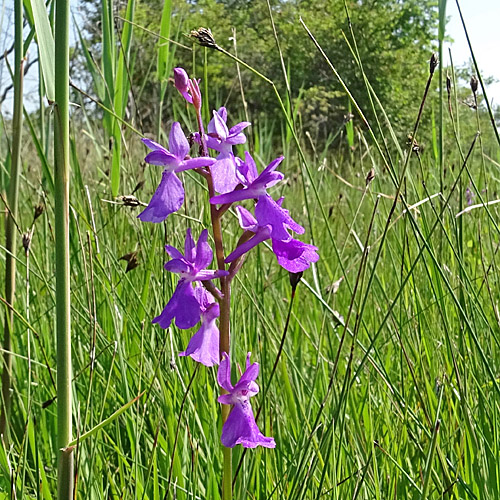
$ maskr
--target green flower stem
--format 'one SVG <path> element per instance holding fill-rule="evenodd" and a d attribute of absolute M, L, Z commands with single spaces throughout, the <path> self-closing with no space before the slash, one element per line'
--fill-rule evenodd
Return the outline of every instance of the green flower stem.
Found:
<path fill-rule="evenodd" d="M 55 96 L 54 117 L 55 193 L 55 229 L 56 251 L 56 320 L 57 342 L 57 400 L 58 404 L 57 445 L 59 451 L 58 464 L 58 500 L 69 500 L 73 499 L 74 461 L 72 448 L 67 446 L 72 439 L 72 415 L 71 380 L 72 376 L 71 353 L 70 306 L 69 228 L 69 177 L 70 173 L 69 162 L 69 0 L 56 0 L 55 35 Z"/>
<path fill-rule="evenodd" d="M 11 167 L 8 196 L 8 211 L 6 223 L 6 263 L 5 298 L 8 304 L 13 306 L 15 297 L 16 253 L 17 246 L 16 223 L 18 207 L 19 176 L 20 164 L 20 152 L 22 136 L 23 106 L 23 74 L 24 70 L 23 49 L 23 5 L 22 0 L 15 0 L 14 8 L 15 12 L 14 81 L 13 137 L 12 144 Z M 2 409 L 0 419 L 0 434 L 5 436 L 8 432 L 8 424 L 11 405 L 10 384 L 10 379 L 12 367 L 12 337 L 14 316 L 12 307 L 5 309 L 3 353 L 2 376 Z"/>

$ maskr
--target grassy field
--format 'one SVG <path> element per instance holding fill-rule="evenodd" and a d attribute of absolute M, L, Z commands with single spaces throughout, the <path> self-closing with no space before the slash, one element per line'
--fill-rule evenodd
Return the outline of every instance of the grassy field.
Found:
<path fill-rule="evenodd" d="M 498 226 L 500 205 L 485 204 L 495 200 L 500 168 L 498 138 L 483 107 L 474 112 L 451 95 L 452 116 L 447 113 L 447 95 L 443 95 L 443 121 L 430 101 L 423 97 L 423 117 L 444 135 L 423 131 L 429 142 L 413 148 L 395 136 L 379 105 L 373 105 L 381 124 L 367 128 L 353 104 L 354 121 L 340 125 L 335 142 L 314 149 L 291 111 L 272 122 L 261 120 L 248 132 L 259 170 L 281 153 L 286 181 L 272 191 L 274 197 L 282 195 L 294 218 L 306 227 L 305 241 L 319 247 L 320 260 L 305 272 L 292 304 L 289 277 L 265 244 L 253 250 L 233 286 L 231 319 L 232 358 L 243 366 L 247 350 L 260 365 L 260 392 L 253 400 L 253 410 L 262 409 L 258 423 L 263 433 L 276 439 L 276 449 L 233 450 L 234 499 L 500 499 L 500 427 Z M 187 196 L 183 208 L 161 225 L 141 223 L 136 217 L 140 211 L 113 195 L 129 195 L 140 181 L 146 181 L 133 195 L 147 203 L 160 178 L 161 167 L 144 166 L 146 151 L 134 129 L 113 125 L 114 143 L 109 143 L 94 105 L 83 98 L 71 126 L 70 258 L 73 377 L 73 413 L 77 498 L 219 499 L 222 464 L 221 419 L 215 368 L 207 368 L 179 355 L 195 330 L 161 329 L 150 321 L 159 314 L 175 288 L 176 278 L 163 270 L 165 243 L 182 248 L 186 227 L 196 235 L 211 224 L 206 189 L 199 176 L 189 172 L 182 174 Z M 50 126 L 53 116 L 47 107 L 43 117 L 25 116 L 17 235 L 33 229 L 29 253 L 18 244 L 14 324 L 10 436 L 0 444 L 0 498 L 56 498 L 57 461 L 54 206 Z M 175 101 L 167 121 L 180 120 L 186 130 L 196 130 L 195 121 L 171 84 L 165 86 L 165 100 Z M 224 218 L 223 231 L 227 249 L 234 246 L 240 233 L 233 211 Z M 5 139 L 1 151 L 3 186 L 9 174 L 10 156 Z M 206 112 L 225 99 L 207 86 Z M 415 103 L 410 132 L 420 123 L 419 103 Z M 119 192 L 113 194 L 110 178 L 118 168 Z M 131 252 L 137 252 L 137 266 L 126 272 Z M 4 135 L 10 138 L 10 122 L 2 121 Z M 437 94 L 437 70 L 429 92 Z M 272 129 L 284 131 L 278 145 Z M 240 110 L 229 110 L 233 125 Z M 269 84 L 255 75 L 255 86 Z M 124 109 L 113 114 L 126 121 Z M 38 205 L 44 210 L 34 221 Z"/>

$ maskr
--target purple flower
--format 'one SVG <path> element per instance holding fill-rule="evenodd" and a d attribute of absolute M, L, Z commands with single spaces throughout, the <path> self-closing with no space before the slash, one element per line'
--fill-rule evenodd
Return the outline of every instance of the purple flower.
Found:
<path fill-rule="evenodd" d="M 219 152 L 216 163 L 212 164 L 211 171 L 215 190 L 220 193 L 226 193 L 234 190 L 240 181 L 237 175 L 236 168 L 236 162 L 232 152 L 233 145 L 242 144 L 246 143 L 246 136 L 242 131 L 251 124 L 248 122 L 241 122 L 237 124 L 230 129 L 227 126 L 227 111 L 225 107 L 221 107 L 218 111 L 213 110 L 213 118 L 209 123 L 207 128 L 206 143 L 209 148 Z M 200 134 L 195 134 L 195 140 L 200 143 Z"/>
<path fill-rule="evenodd" d="M 186 71 L 182 68 L 174 68 L 174 84 L 177 89 L 185 99 L 188 103 L 193 104 L 195 108 L 199 111 L 201 110 L 201 92 L 199 88 L 199 82 L 195 79 L 189 79 Z"/>
<path fill-rule="evenodd" d="M 281 156 L 272 161 L 259 175 L 254 161 L 249 153 L 245 151 L 245 162 L 240 162 L 238 165 L 239 182 L 244 186 L 243 189 L 235 190 L 231 192 L 212 197 L 209 203 L 216 204 L 222 204 L 231 203 L 248 199 L 255 199 L 267 195 L 267 189 L 273 186 L 277 183 L 282 180 L 284 176 L 281 172 L 275 172 L 276 168 L 285 157 Z"/>
<path fill-rule="evenodd" d="M 213 110 L 213 117 L 207 127 L 207 145 L 208 147 L 221 153 L 227 153 L 232 152 L 232 145 L 243 144 L 246 142 L 246 136 L 242 131 L 247 127 L 251 125 L 250 122 L 241 122 L 229 129 L 226 124 L 227 120 L 227 111 L 225 107 L 221 107 L 218 111 Z"/>
<path fill-rule="evenodd" d="M 232 410 L 223 426 L 222 430 L 221 441 L 224 446 L 231 448 L 238 444 L 248 448 L 254 448 L 260 445 L 269 448 L 274 448 L 276 445 L 274 439 L 263 435 L 256 424 L 249 399 L 258 393 L 259 387 L 255 382 L 259 372 L 259 367 L 258 363 L 250 364 L 250 357 L 251 353 L 248 352 L 245 371 L 235 386 L 231 385 L 230 362 L 227 354 L 223 353 L 222 359 L 219 366 L 217 378 L 219 385 L 229 393 L 222 395 L 217 399 L 220 403 L 233 406 Z"/>
<path fill-rule="evenodd" d="M 180 275 L 180 279 L 172 296 L 160 315 L 153 319 L 153 323 L 157 323 L 164 329 L 168 328 L 174 318 L 177 328 L 188 329 L 194 326 L 199 322 L 202 311 L 202 307 L 196 297 L 192 282 L 210 280 L 229 274 L 224 270 L 210 271 L 205 270 L 212 261 L 213 253 L 207 242 L 208 236 L 208 230 L 203 230 L 196 245 L 192 237 L 190 228 L 186 235 L 184 256 L 174 247 L 166 245 L 165 249 L 172 259 L 164 265 L 166 270 Z"/>
<path fill-rule="evenodd" d="M 190 356 L 196 361 L 204 365 L 209 367 L 219 363 L 219 332 L 216 321 L 220 314 L 219 304 L 215 302 L 212 296 L 201 286 L 194 290 L 195 296 L 200 306 L 201 314 L 201 326 L 191 339 L 185 351 L 178 354 L 181 356 Z"/>
<path fill-rule="evenodd" d="M 152 151 L 146 156 L 145 161 L 150 164 L 165 167 L 161 181 L 146 209 L 138 216 L 141 220 L 156 223 L 161 222 L 181 207 L 184 199 L 184 188 L 176 173 L 191 169 L 205 167 L 213 164 L 216 160 L 206 157 L 185 159 L 190 149 L 189 144 L 178 122 L 174 122 L 169 137 L 169 147 L 170 151 L 150 139 L 141 139 Z"/>
<path fill-rule="evenodd" d="M 279 264 L 285 269 L 294 273 L 303 271 L 309 268 L 311 263 L 318 261 L 317 247 L 291 238 L 286 230 L 286 222 L 283 227 L 289 238 L 281 241 L 273 236 L 273 228 L 271 224 L 265 224 L 266 218 L 264 218 L 264 224 L 256 220 L 249 211 L 240 206 L 236 207 L 238 215 L 240 226 L 247 231 L 255 233 L 250 239 L 241 244 L 224 260 L 229 263 L 237 259 L 263 241 L 271 238 L 273 252 L 277 259 Z M 282 212 L 289 216 L 287 211 L 281 208 L 282 198 L 276 203 Z"/>

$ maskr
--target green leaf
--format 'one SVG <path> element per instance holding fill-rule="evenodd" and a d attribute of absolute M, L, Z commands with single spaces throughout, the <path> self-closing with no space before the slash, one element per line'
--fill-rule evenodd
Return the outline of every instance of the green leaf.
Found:
<path fill-rule="evenodd" d="M 45 86 L 47 98 L 51 101 L 55 100 L 54 84 L 55 66 L 55 53 L 54 40 L 50 25 L 49 19 L 45 4 L 42 0 L 32 0 L 31 4 L 32 8 L 38 45 L 40 50 L 40 60 Z"/>

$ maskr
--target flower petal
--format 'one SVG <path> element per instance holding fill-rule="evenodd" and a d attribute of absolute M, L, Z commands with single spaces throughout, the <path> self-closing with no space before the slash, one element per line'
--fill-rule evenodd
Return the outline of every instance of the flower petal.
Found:
<path fill-rule="evenodd" d="M 257 231 L 258 223 L 254 217 L 248 210 L 241 206 L 237 206 L 236 209 L 239 222 L 240 225 L 243 229 L 248 230 L 255 232 Z"/>
<path fill-rule="evenodd" d="M 191 228 L 188 228 L 186 232 L 186 236 L 185 240 L 184 251 L 185 259 L 190 262 L 194 264 L 195 254 L 195 245 L 191 230 Z"/>
<path fill-rule="evenodd" d="M 210 168 L 215 190 L 217 193 L 227 193 L 234 190 L 239 183 L 239 181 L 236 175 L 236 166 L 233 153 L 221 153 L 217 158 L 217 160 Z"/>
<path fill-rule="evenodd" d="M 169 170 L 174 170 L 178 166 L 180 162 L 178 158 L 173 155 L 166 150 L 162 149 L 163 150 L 154 150 L 147 155 L 144 160 L 147 163 L 152 165 L 170 167 Z"/>
<path fill-rule="evenodd" d="M 265 437 L 260 431 L 255 421 L 250 403 L 248 400 L 235 405 L 224 425 L 222 430 L 221 441 L 224 446 L 231 448 L 240 443 L 243 447 L 250 448 L 254 448 L 260 445 L 264 447 L 273 448 L 276 446 L 275 442 L 273 438 Z"/>
<path fill-rule="evenodd" d="M 294 239 L 287 242 L 276 240 L 272 241 L 273 252 L 274 252 L 280 265 L 287 270 L 294 273 L 303 271 L 309 268 L 312 262 L 317 262 L 319 258 L 317 251 L 317 247 L 299 241 Z"/>
<path fill-rule="evenodd" d="M 230 128 L 229 133 L 230 136 L 235 136 L 239 134 L 246 128 L 251 125 L 251 122 L 243 121 Z"/>
<path fill-rule="evenodd" d="M 288 229 L 291 229 L 299 234 L 304 233 L 304 228 L 295 222 L 288 213 L 288 211 L 282 208 L 268 195 L 260 196 L 255 208 L 255 216 L 261 226 L 268 225 L 272 226 L 271 237 L 278 240 L 287 241 L 291 239 Z"/>
<path fill-rule="evenodd" d="M 194 291 L 191 283 L 184 280 L 180 280 L 171 298 L 163 310 L 161 314 L 153 319 L 153 323 L 158 323 L 162 329 L 168 328 L 175 317 L 175 325 L 181 329 L 187 329 L 191 328 L 199 322 L 200 318 L 200 306 L 194 295 Z"/>
<path fill-rule="evenodd" d="M 198 158 L 193 158 L 185 160 L 179 163 L 178 167 L 174 170 L 177 172 L 185 171 L 191 169 L 201 168 L 213 165 L 217 161 L 215 158 L 205 157 L 196 157 Z"/>
<path fill-rule="evenodd" d="M 191 339 L 185 351 L 178 354 L 181 356 L 190 356 L 196 361 L 206 366 L 210 367 L 219 363 L 219 331 L 216 325 L 216 319 L 220 313 L 218 303 L 213 303 L 202 315 L 202 324 L 200 328 Z"/>
<path fill-rule="evenodd" d="M 171 154 L 175 155 L 178 159 L 182 161 L 188 153 L 190 149 L 189 144 L 179 122 L 174 122 L 171 129 L 169 136 L 169 150 Z"/>
<path fill-rule="evenodd" d="M 151 200 L 148 207 L 137 216 L 142 221 L 158 223 L 163 221 L 171 214 L 177 211 L 182 205 L 184 198 L 184 191 L 182 183 L 173 172 L 165 171 L 162 174 L 162 179 Z"/>
<path fill-rule="evenodd" d="M 157 150 L 166 151 L 166 149 L 162 146 L 154 141 L 146 138 L 141 138 L 142 142 L 150 149 L 154 151 Z"/>
<path fill-rule="evenodd" d="M 204 229 L 200 235 L 197 243 L 196 252 L 196 256 L 194 264 L 196 271 L 202 270 L 209 266 L 211 262 L 213 257 L 213 253 L 211 248 L 207 241 L 208 239 L 208 230 Z"/>
<path fill-rule="evenodd" d="M 231 382 L 231 378 L 230 361 L 227 353 L 223 352 L 222 355 L 222 359 L 220 362 L 217 377 L 218 384 L 224 389 L 229 392 L 231 392 L 233 388 Z"/>

